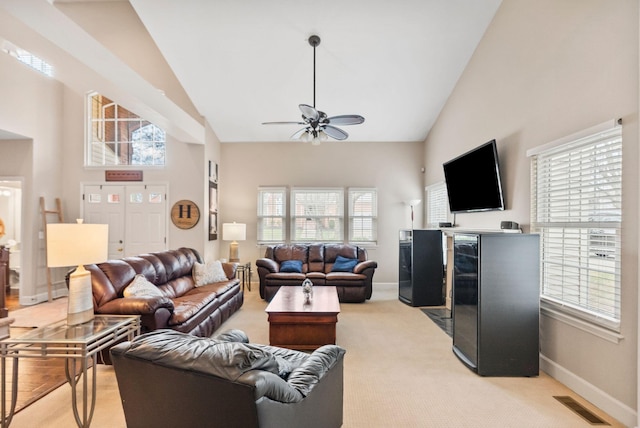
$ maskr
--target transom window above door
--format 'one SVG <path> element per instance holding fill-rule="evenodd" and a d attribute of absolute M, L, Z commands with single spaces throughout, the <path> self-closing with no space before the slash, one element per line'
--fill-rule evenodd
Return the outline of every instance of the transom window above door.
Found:
<path fill-rule="evenodd" d="M 166 151 L 166 135 L 165 131 L 148 121 L 140 117 L 104 96 L 97 93 L 90 93 L 87 99 L 88 117 L 86 152 L 86 166 L 164 166 Z"/>

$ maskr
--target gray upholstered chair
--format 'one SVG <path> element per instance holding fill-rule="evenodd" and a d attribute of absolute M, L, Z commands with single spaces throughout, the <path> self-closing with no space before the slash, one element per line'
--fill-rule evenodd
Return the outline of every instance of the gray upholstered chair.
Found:
<path fill-rule="evenodd" d="M 310 354 L 266 345 L 251 344 L 245 334 L 238 330 L 232 330 L 211 338 L 202 338 L 170 330 L 156 330 L 115 346 L 110 350 L 128 428 L 145 427 L 243 427 L 316 427 L 328 428 L 341 426 L 343 418 L 343 361 L 345 350 L 336 345 L 325 345 Z"/>

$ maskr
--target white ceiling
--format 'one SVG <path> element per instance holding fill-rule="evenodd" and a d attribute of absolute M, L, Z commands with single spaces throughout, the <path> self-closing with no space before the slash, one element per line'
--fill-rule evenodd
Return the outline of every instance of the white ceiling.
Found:
<path fill-rule="evenodd" d="M 311 34 L 318 34 L 322 40 L 316 51 L 316 107 L 329 115 L 358 114 L 365 117 L 365 124 L 342 128 L 351 135 L 347 141 L 382 142 L 423 141 L 437 117 L 499 6 L 502 0 L 327 0 L 321 2 L 307 0 L 129 0 L 132 6 L 200 114 L 206 118 L 221 142 L 261 142 L 284 141 L 301 127 L 294 125 L 261 125 L 266 121 L 297 121 L 300 117 L 298 103 L 313 104 L 313 49 L 306 41 Z M 22 19 L 29 13 L 17 0 L 0 0 L 16 9 L 23 8 Z M 22 0 L 34 3 L 50 3 L 45 0 Z M 97 59 L 86 58 L 86 65 Z"/>

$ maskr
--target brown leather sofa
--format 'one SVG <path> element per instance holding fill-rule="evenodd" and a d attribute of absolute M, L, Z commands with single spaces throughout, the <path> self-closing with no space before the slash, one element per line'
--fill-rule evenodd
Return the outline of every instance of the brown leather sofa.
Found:
<path fill-rule="evenodd" d="M 192 275 L 193 265 L 197 262 L 202 264 L 202 258 L 196 250 L 188 248 L 139 255 L 85 266 L 91 273 L 94 308 L 95 314 L 141 315 L 142 333 L 158 329 L 170 329 L 198 336 L 210 336 L 227 319 L 242 306 L 244 297 L 240 287 L 240 282 L 236 277 L 236 265 L 232 263 L 222 263 L 223 268 L 228 280 L 196 287 Z M 141 274 L 159 289 L 161 296 L 124 297 L 123 292 L 137 274 Z"/>
<path fill-rule="evenodd" d="M 260 283 L 260 296 L 268 302 L 274 297 L 280 286 L 300 286 L 305 279 L 309 278 L 315 286 L 336 286 L 340 302 L 347 303 L 360 303 L 372 297 L 372 279 L 378 262 L 367 260 L 367 252 L 364 248 L 347 244 L 283 244 L 267 247 L 264 258 L 260 258 L 256 262 Z M 357 261 L 352 270 L 336 272 L 334 268 L 338 256 Z M 298 260 L 302 262 L 301 272 L 281 272 L 283 261 Z"/>
<path fill-rule="evenodd" d="M 310 354 L 266 345 L 252 344 L 241 330 L 231 330 L 212 338 L 200 338 L 168 330 L 158 330 L 112 347 L 110 351 L 126 421 L 127 428 L 167 427 L 274 428 L 290 427 L 337 428 L 343 424 L 343 364 L 345 349 L 335 345 L 324 345 Z"/>

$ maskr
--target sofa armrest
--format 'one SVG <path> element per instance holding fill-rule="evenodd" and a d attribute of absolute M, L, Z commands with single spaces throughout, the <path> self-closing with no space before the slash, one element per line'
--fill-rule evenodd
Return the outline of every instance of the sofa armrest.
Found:
<path fill-rule="evenodd" d="M 255 399 L 258 400 L 262 397 L 266 397 L 274 401 L 285 403 L 295 403 L 300 402 L 304 398 L 302 394 L 277 375 L 268 371 L 252 370 L 238 377 L 237 382 L 255 387 Z"/>
<path fill-rule="evenodd" d="M 129 297 L 125 298 L 118 298 L 111 300 L 98 308 L 95 313 L 104 314 L 127 315 L 141 315 L 152 314 L 161 308 L 166 308 L 173 312 L 174 307 L 173 302 L 167 297 Z"/>
<path fill-rule="evenodd" d="M 258 268 L 262 267 L 273 273 L 279 272 L 279 264 L 275 261 L 271 259 L 267 258 L 261 258 L 256 260 L 256 265 Z"/>
<path fill-rule="evenodd" d="M 366 269 L 373 268 L 373 269 L 377 268 L 377 262 L 371 260 L 368 260 L 361 262 L 356 265 L 353 270 L 354 273 L 363 273 Z"/>
<path fill-rule="evenodd" d="M 237 263 L 229 262 L 224 262 L 226 263 L 222 263 L 223 271 L 224 269 L 225 274 L 229 280 L 235 279 L 237 274 Z"/>
<path fill-rule="evenodd" d="M 299 367 L 293 370 L 287 379 L 287 383 L 297 390 L 305 397 L 310 393 L 313 388 L 327 372 L 337 364 L 341 362 L 346 350 L 336 345 L 325 345 L 315 350 Z"/>

